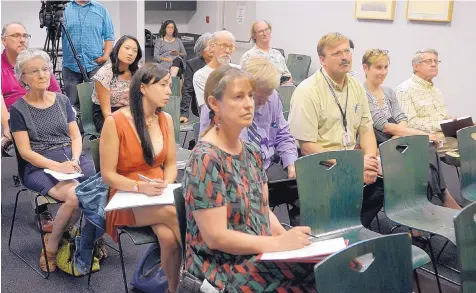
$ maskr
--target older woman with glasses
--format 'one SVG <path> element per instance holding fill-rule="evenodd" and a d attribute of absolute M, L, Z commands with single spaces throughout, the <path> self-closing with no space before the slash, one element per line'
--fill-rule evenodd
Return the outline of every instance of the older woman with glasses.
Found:
<path fill-rule="evenodd" d="M 366 52 L 362 58 L 362 63 L 366 78 L 364 85 L 369 103 L 369 106 L 374 124 L 375 135 L 379 144 L 393 137 L 416 135 L 428 135 L 430 140 L 436 142 L 437 138 L 435 134 L 428 133 L 423 131 L 408 127 L 408 121 L 407 116 L 401 109 L 394 90 L 388 87 L 382 86 L 388 73 L 388 69 L 390 62 L 388 51 L 379 49 L 371 49 Z M 460 207 L 449 192 L 446 186 L 440 164 L 439 158 L 436 152 L 436 148 L 433 146 L 429 148 L 431 165 L 429 177 L 429 185 L 431 189 L 429 196 L 438 196 L 446 207 L 460 209 Z"/>
<path fill-rule="evenodd" d="M 77 221 L 80 215 L 78 208 L 78 200 L 75 194 L 75 189 L 79 182 L 83 181 L 95 173 L 93 161 L 82 152 L 82 141 L 80 132 L 76 122 L 74 112 L 68 98 L 64 95 L 49 91 L 52 66 L 49 56 L 44 51 L 33 49 L 25 49 L 18 56 L 15 68 L 15 73 L 19 82 L 27 90 L 26 94 L 12 105 L 10 113 L 10 128 L 16 145 L 21 156 L 27 163 L 24 174 L 24 185 L 28 188 L 44 195 L 48 195 L 63 202 L 54 220 L 52 234 L 45 234 L 46 253 L 41 252 L 40 266 L 43 271 L 54 271 L 56 267 L 56 254 L 62 234 Z M 68 180 L 60 181 L 51 175 L 44 173 L 46 169 L 67 174 L 80 173 L 84 175 L 75 180 Z M 45 254 L 48 261 L 48 269 L 46 265 Z"/>
<path fill-rule="evenodd" d="M 2 146 L 7 146 L 11 144 L 11 135 L 7 117 L 11 106 L 19 99 L 24 96 L 27 92 L 25 88 L 21 86 L 19 82 L 15 76 L 14 69 L 18 55 L 28 47 L 28 42 L 31 37 L 31 35 L 27 33 L 26 28 L 21 23 L 13 22 L 3 26 L 1 39 L 4 49 L 1 55 L 1 92 L 5 106 L 2 110 Z M 53 74 L 50 74 L 49 91 L 61 93 L 61 90 Z"/>

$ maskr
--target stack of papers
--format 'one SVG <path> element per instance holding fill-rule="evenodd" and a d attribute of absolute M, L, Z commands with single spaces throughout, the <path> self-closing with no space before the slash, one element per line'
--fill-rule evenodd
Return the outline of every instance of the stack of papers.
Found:
<path fill-rule="evenodd" d="M 107 205 L 105 211 L 117 210 L 122 209 L 137 207 L 147 206 L 162 205 L 174 205 L 174 195 L 173 191 L 177 188 L 181 186 L 181 184 L 169 184 L 162 194 L 158 196 L 150 196 L 146 194 L 140 193 L 117 191 Z"/>
<path fill-rule="evenodd" d="M 294 250 L 281 252 L 265 253 L 259 255 L 256 259 L 257 261 L 266 262 L 279 262 L 302 263 L 317 263 L 319 262 L 328 256 L 343 249 L 347 247 L 347 243 L 341 236 L 340 238 L 332 239 L 321 241 L 314 242 L 308 246 L 301 249 Z"/>
<path fill-rule="evenodd" d="M 83 176 L 83 174 L 79 173 L 73 173 L 69 174 L 55 171 L 48 169 L 44 169 L 44 172 L 52 176 L 58 180 L 61 181 L 70 180 L 78 178 Z"/>

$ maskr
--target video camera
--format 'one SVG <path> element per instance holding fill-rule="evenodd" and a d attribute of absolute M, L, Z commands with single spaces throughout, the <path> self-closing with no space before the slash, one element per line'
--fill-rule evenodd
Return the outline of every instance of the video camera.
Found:
<path fill-rule="evenodd" d="M 66 6 L 70 1 L 41 1 L 42 5 L 39 14 L 40 28 L 46 27 L 50 30 L 57 29 L 60 24 L 64 22 L 64 10 Z"/>

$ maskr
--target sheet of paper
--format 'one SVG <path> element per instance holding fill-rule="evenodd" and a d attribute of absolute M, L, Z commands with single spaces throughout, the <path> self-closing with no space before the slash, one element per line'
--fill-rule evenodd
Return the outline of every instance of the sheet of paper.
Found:
<path fill-rule="evenodd" d="M 83 176 L 84 175 L 80 173 L 76 173 L 68 174 L 59 172 L 48 169 L 44 169 L 44 172 L 56 178 L 57 180 L 62 181 L 75 179 Z"/>
<path fill-rule="evenodd" d="M 289 251 L 268 253 L 263 253 L 260 258 L 260 261 L 274 261 L 308 259 L 316 260 L 318 259 L 322 259 L 322 256 L 326 256 L 341 250 L 347 246 L 344 238 L 340 237 L 341 238 L 332 239 L 321 241 L 314 242 L 308 246 L 301 249 Z"/>
<path fill-rule="evenodd" d="M 164 191 L 162 195 L 158 196 L 149 196 L 145 194 L 139 193 L 119 191 L 116 193 L 106 206 L 105 211 L 109 211 L 114 210 L 145 206 L 162 205 L 174 205 L 174 196 L 173 191 L 177 188 L 181 186 L 181 184 L 169 184 L 167 188 Z"/>

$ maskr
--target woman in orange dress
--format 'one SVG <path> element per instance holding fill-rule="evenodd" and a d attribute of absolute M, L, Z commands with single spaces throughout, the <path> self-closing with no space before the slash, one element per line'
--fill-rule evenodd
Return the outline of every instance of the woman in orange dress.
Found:
<path fill-rule="evenodd" d="M 168 72 L 157 65 L 150 63 L 140 68 L 132 78 L 130 89 L 130 106 L 122 108 L 106 118 L 103 128 L 100 143 L 100 154 L 101 172 L 103 179 L 111 188 L 109 200 L 114 196 L 117 190 L 142 193 L 152 196 L 161 194 L 168 184 L 174 182 L 177 175 L 175 141 L 172 117 L 168 114 L 159 110 L 168 103 L 171 92 L 171 78 Z M 117 242 L 117 228 L 123 226 L 131 226 L 135 227 L 150 226 L 158 237 L 161 249 L 161 258 L 164 270 L 168 280 L 170 292 L 175 292 L 178 284 L 181 260 L 180 236 L 175 206 L 151 206 L 111 211 L 106 214 L 106 232 Z M 158 183 L 151 183 L 139 180 L 138 173 L 154 180 Z"/>

